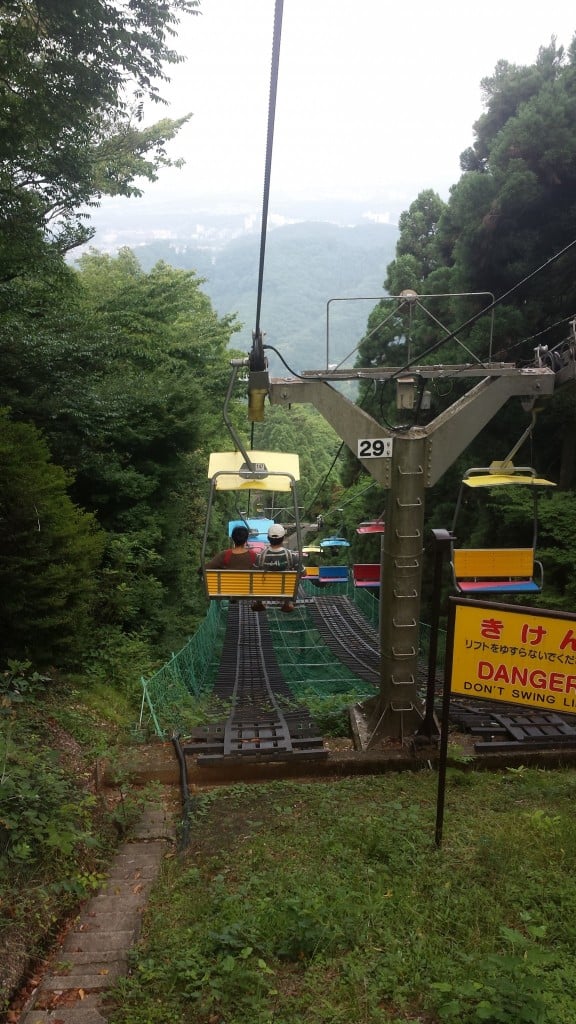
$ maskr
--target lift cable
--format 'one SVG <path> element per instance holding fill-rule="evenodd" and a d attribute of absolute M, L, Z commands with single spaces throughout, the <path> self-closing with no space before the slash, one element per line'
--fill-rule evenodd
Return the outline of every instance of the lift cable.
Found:
<path fill-rule="evenodd" d="M 329 478 L 344 447 L 344 442 L 342 442 L 338 448 L 330 466 L 326 472 L 324 477 L 317 489 L 312 499 L 309 500 L 308 505 L 303 514 L 304 519 L 309 515 L 316 501 L 323 490 L 326 483 Z"/>
<path fill-rule="evenodd" d="M 407 362 L 404 367 L 392 375 L 389 379 L 392 380 L 403 374 L 418 362 L 434 352 L 443 345 L 455 338 L 456 334 L 475 323 L 485 314 L 493 309 L 525 284 L 543 271 L 576 245 L 576 238 L 572 241 L 536 269 L 532 271 L 491 303 L 460 325 L 457 329 L 435 343 L 422 353 Z"/>
<path fill-rule="evenodd" d="M 402 376 L 407 371 L 448 342 L 454 339 L 458 333 L 477 322 L 483 315 L 489 312 L 508 298 L 522 286 L 546 269 L 576 245 L 576 238 L 554 255 L 519 281 L 488 305 L 461 324 L 454 330 L 396 370 L 387 380 L 390 381 Z M 291 368 L 281 354 L 272 346 L 267 345 L 263 347 L 275 352 L 293 377 L 302 380 L 310 380 L 309 376 L 299 374 Z M 362 375 L 357 371 L 351 371 L 349 375 L 337 377 L 338 382 L 349 380 L 359 381 Z M 314 381 L 329 382 L 335 379 L 329 372 L 324 375 L 320 374 L 314 376 Z"/>
<path fill-rule="evenodd" d="M 253 344 L 250 360 L 250 369 L 257 371 L 265 370 L 265 363 L 260 326 L 260 320 L 263 284 L 264 266 L 270 186 L 275 116 L 281 37 L 283 6 L 283 0 L 276 0 L 275 5 L 272 60 L 269 102 L 264 184 L 258 280 L 255 328 L 253 334 Z"/>

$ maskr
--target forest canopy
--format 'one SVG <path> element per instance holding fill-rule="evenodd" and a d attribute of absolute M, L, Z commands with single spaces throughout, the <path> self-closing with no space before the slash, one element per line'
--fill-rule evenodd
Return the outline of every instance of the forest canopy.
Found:
<path fill-rule="evenodd" d="M 181 14 L 196 14 L 200 0 L 173 0 L 160 4 L 151 0 L 119 0 L 114 4 L 85 0 L 78 4 L 56 3 L 51 0 L 7 0 L 0 14 L 0 281 L 10 281 L 40 263 L 63 253 L 91 236 L 81 207 L 95 203 L 103 194 L 139 195 L 136 177 L 154 179 L 158 168 L 175 162 L 167 154 L 166 146 L 190 115 L 175 121 L 165 118 L 148 128 L 142 126 L 144 101 L 162 103 L 160 84 L 167 78 L 166 66 L 182 60 L 170 44 Z"/>

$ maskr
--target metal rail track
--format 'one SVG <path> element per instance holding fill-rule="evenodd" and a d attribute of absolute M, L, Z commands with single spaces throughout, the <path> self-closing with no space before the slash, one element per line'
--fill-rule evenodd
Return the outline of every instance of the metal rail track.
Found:
<path fill-rule="evenodd" d="M 481 753 L 576 747 L 576 716 L 563 715 L 496 702 L 452 698 L 450 718 L 452 724 L 478 738 L 474 745 L 476 752 Z M 324 640 L 336 657 L 349 667 L 358 676 L 366 681 L 378 684 L 380 679 L 380 644 L 378 634 L 360 615 L 351 601 L 344 597 L 328 597 L 317 598 L 311 611 L 313 620 Z M 442 681 L 438 679 L 436 712 L 441 712 Z M 423 697 L 426 689 L 427 669 L 423 667 L 421 674 L 421 688 Z"/>
<path fill-rule="evenodd" d="M 324 641 L 336 657 L 348 667 L 360 678 L 377 686 L 380 681 L 380 643 L 378 633 L 359 612 L 354 604 L 347 598 L 339 596 L 324 596 L 315 599 L 310 607 L 313 620 Z"/>
<path fill-rule="evenodd" d="M 224 714 L 228 717 L 209 725 L 194 730 L 182 748 L 185 754 L 197 755 L 198 765 L 225 760 L 269 760 L 301 758 L 325 758 L 329 754 L 306 707 L 294 707 L 292 694 L 279 668 L 265 614 L 253 613 L 247 602 L 230 603 L 221 659 L 212 697 L 212 712 L 215 716 Z"/>
<path fill-rule="evenodd" d="M 294 707 L 291 691 L 278 665 L 266 615 L 254 613 L 246 602 L 230 603 L 221 659 L 209 711 L 214 721 L 193 731 L 182 747 L 184 755 L 195 755 L 199 764 L 238 761 L 258 761 L 326 758 L 328 754 L 307 707 Z M 450 717 L 451 723 L 476 737 L 475 750 L 480 753 L 525 749 L 537 750 L 576 745 L 576 716 L 561 716 L 496 702 L 452 698 Z M 380 679 L 379 635 L 348 598 L 327 595 L 305 603 L 323 640 L 336 658 L 347 666 L 360 678 L 378 687 Z M 426 671 L 422 668 L 422 695 L 426 688 Z M 437 711 L 441 710 L 441 684 L 439 680 Z"/>
<path fill-rule="evenodd" d="M 518 750 L 540 750 L 571 747 L 576 747 L 576 715 L 562 715 L 549 711 L 536 711 L 525 708 L 520 705 L 462 698 L 451 699 L 450 720 L 452 724 L 478 738 L 473 745 L 476 753 L 494 753 Z"/>

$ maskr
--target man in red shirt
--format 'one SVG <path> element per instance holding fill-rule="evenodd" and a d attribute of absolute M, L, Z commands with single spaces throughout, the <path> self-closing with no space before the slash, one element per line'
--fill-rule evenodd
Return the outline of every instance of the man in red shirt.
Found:
<path fill-rule="evenodd" d="M 256 560 L 256 553 L 247 546 L 249 531 L 247 527 L 239 525 L 233 528 L 231 535 L 233 546 L 217 554 L 211 559 L 205 562 L 206 569 L 221 569 L 226 568 L 242 570 L 254 568 Z"/>

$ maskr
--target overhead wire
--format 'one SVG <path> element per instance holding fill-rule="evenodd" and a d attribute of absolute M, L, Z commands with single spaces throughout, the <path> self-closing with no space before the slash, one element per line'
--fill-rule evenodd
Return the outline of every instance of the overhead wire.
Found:
<path fill-rule="evenodd" d="M 252 369 L 264 370 L 264 359 L 262 349 L 262 338 L 260 328 L 260 320 L 262 299 L 265 256 L 272 158 L 280 51 L 283 9 L 283 0 L 275 0 L 272 59 L 269 100 L 267 136 L 261 229 L 255 325 L 253 336 Z"/>
<path fill-rule="evenodd" d="M 420 360 L 438 350 L 441 346 L 454 339 L 459 332 L 473 325 L 484 315 L 489 312 L 508 298 L 521 287 L 543 271 L 576 245 L 576 238 L 569 243 L 537 268 L 532 271 L 491 303 L 475 314 L 446 336 L 440 339 L 422 353 L 410 360 L 400 369 L 395 372 L 388 380 L 394 380 L 413 366 Z"/>
<path fill-rule="evenodd" d="M 255 324 L 250 364 L 252 370 L 264 370 L 265 364 L 264 349 L 273 351 L 294 378 L 302 380 L 311 379 L 294 371 L 276 348 L 263 344 L 260 322 L 262 301 L 272 158 L 283 11 L 283 0 L 275 0 L 273 40 L 264 182 Z M 453 331 L 448 333 L 423 352 L 408 360 L 387 379 L 387 384 L 396 379 L 450 341 L 456 339 L 457 334 L 476 323 L 481 317 L 495 308 L 574 247 L 575 239 L 485 307 L 462 323 Z M 331 473 L 344 446 L 342 442 L 326 475 L 313 500 L 309 504 L 309 509 Z M 338 376 L 338 381 L 361 380 L 359 373 L 353 373 L 344 377 Z M 334 381 L 334 377 L 329 374 L 315 376 L 315 380 L 327 382 Z M 407 425 L 393 425 L 386 422 L 386 427 L 392 431 L 405 430 Z M 254 421 L 251 430 L 251 444 L 254 444 Z"/>
<path fill-rule="evenodd" d="M 344 447 L 344 442 L 342 442 L 338 448 L 333 460 L 322 481 L 316 491 L 315 495 L 309 500 L 308 505 L 304 512 L 303 517 L 305 518 L 310 512 L 319 495 L 322 491 L 333 470 L 336 463 Z"/>
<path fill-rule="evenodd" d="M 252 337 L 253 343 L 249 359 L 250 368 L 257 371 L 265 369 L 265 360 L 263 351 L 262 334 L 260 327 L 268 217 L 272 159 L 280 52 L 283 11 L 283 0 L 276 0 L 274 12 L 273 40 L 271 65 L 265 163 L 259 256 L 255 325 Z M 252 420 L 250 436 L 250 448 L 254 450 L 255 424 Z M 248 504 L 250 505 L 251 495 L 249 495 Z"/>

